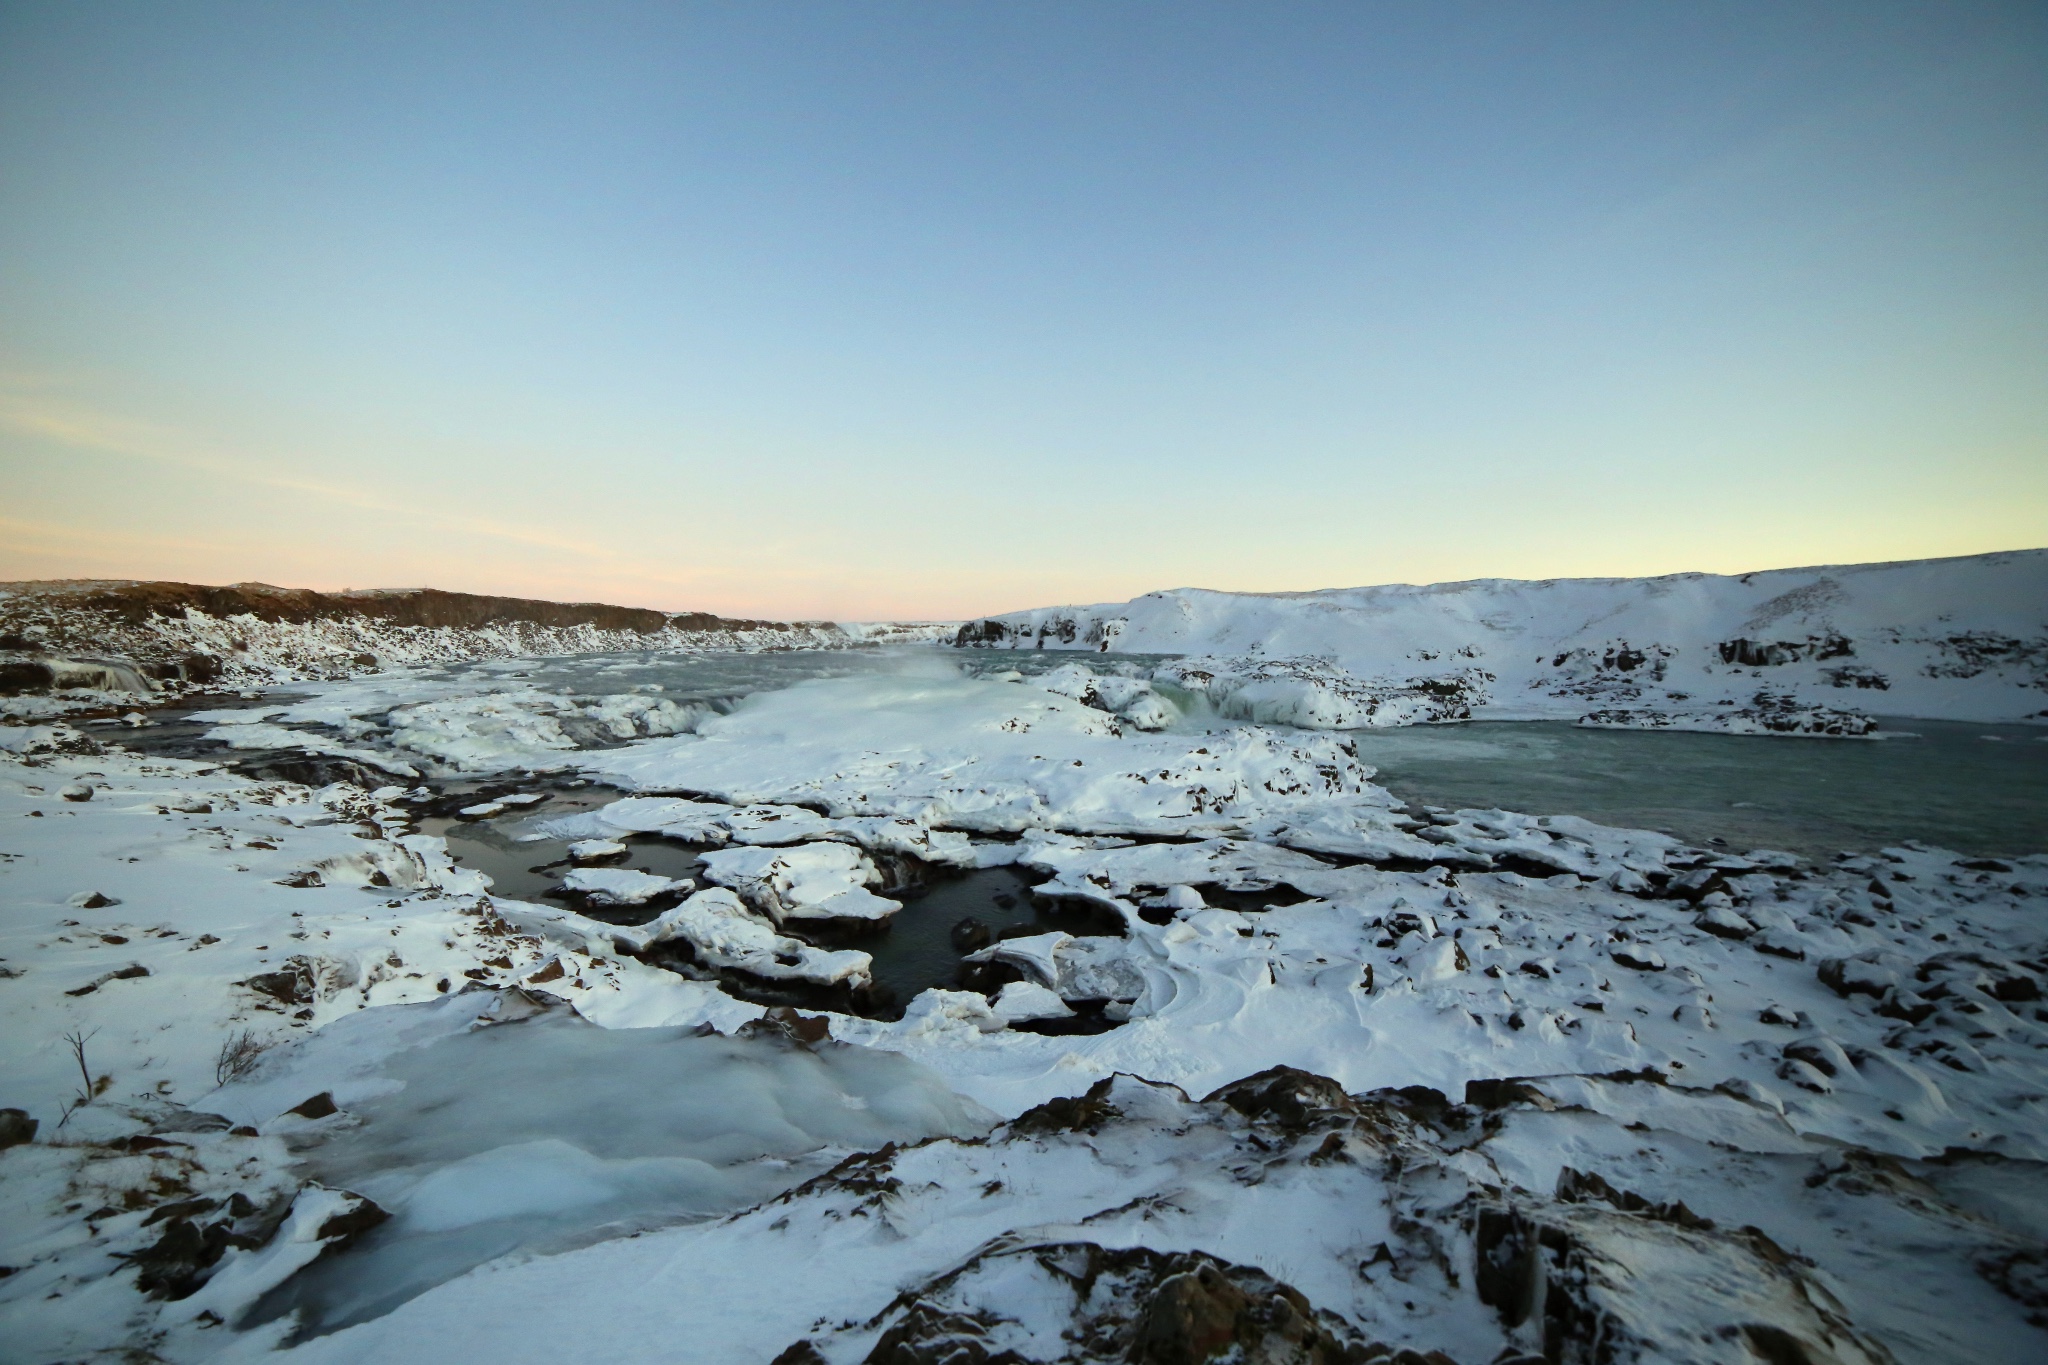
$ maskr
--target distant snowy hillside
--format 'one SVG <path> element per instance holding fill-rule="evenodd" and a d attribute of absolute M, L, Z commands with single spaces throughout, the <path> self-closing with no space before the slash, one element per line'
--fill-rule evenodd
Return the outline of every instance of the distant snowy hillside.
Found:
<path fill-rule="evenodd" d="M 957 635 L 961 647 L 1060 649 L 1190 655 L 1158 674 L 1161 681 L 1209 696 L 1226 714 L 1330 729 L 1474 718 L 1574 718 L 1590 724 L 1854 735 L 1869 727 L 1857 712 L 1980 721 L 2048 720 L 2048 550 L 2026 550 L 1946 559 L 1778 570 L 1731 576 L 1691 573 L 1641 579 L 1486 580 L 1273 594 L 1174 589 L 1116 604 L 1045 608 L 970 621 Z"/>
<path fill-rule="evenodd" d="M 940 641 L 954 634 L 952 623 L 785 623 L 594 604 L 495 597 L 422 589 L 322 593 L 253 583 L 216 587 L 165 582 L 79 581 L 0 583 L 0 693 L 54 689 L 114 690 L 142 696 L 214 683 L 238 686 L 348 676 L 396 665 L 634 650 L 670 651 L 823 648 Z"/>

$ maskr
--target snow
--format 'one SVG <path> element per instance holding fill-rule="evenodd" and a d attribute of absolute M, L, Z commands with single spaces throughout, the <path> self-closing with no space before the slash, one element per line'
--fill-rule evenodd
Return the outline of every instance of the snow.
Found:
<path fill-rule="evenodd" d="M 900 903 L 875 895 L 865 888 L 880 882 L 880 874 L 860 850 L 836 843 L 803 844 L 792 848 L 747 847 L 706 853 L 702 860 L 707 880 L 736 890 L 742 899 L 779 923 L 793 919 L 885 920 L 901 908 Z"/>
<path fill-rule="evenodd" d="M 1085 1338 L 1115 1359 L 1198 1279 L 1222 1304 L 1283 1299 L 1318 1330 L 1473 1362 L 1542 1349 L 1542 1327 L 1681 1361 L 1800 1342 L 1809 1359 L 1969 1361 L 2033 1355 L 2048 1171 L 2047 857 L 1971 859 L 1915 843 L 1830 862 L 1690 847 L 1667 835 L 1530 812 L 1411 809 L 1378 786 L 1341 734 L 1198 716 L 1147 729 L 1127 713 L 1168 683 L 1061 667 L 1049 684 L 926 663 L 760 693 L 681 732 L 564 751 L 513 732 L 568 713 L 512 693 L 424 696 L 396 678 L 246 723 L 316 725 L 376 754 L 407 752 L 391 715 L 431 703 L 476 763 L 517 752 L 612 783 L 626 794 L 593 810 L 549 816 L 523 790 L 484 801 L 517 837 L 569 840 L 574 863 L 666 838 L 703 849 L 703 888 L 618 867 L 568 867 L 564 890 L 663 910 L 637 926 L 501 897 L 411 826 L 398 789 L 308 788 L 120 752 L 61 725 L 0 729 L 0 848 L 0 1097 L 43 1121 L 36 1142 L 0 1153 L 1 1345 L 37 1360 L 143 1345 L 167 1361 L 269 1357 L 293 1327 L 245 1320 L 258 1295 L 331 1332 L 288 1347 L 307 1361 L 591 1358 L 769 1360 L 805 1338 L 816 1361 L 852 1361 L 939 1329 L 1046 1360 Z M 974 956 L 1011 978 L 923 992 L 891 1018 L 763 1013 L 718 983 L 849 988 L 872 976 L 868 952 L 811 941 L 826 920 L 888 922 L 882 867 L 907 856 L 945 867 L 1017 866 L 1053 901 L 1092 907 L 1096 928 L 1001 939 Z M 146 1299 L 122 1257 L 148 1252 L 178 1218 L 240 1239 L 188 1298 Z M 345 1252 L 323 1233 L 344 1196 L 393 1215 Z M 237 1036 L 270 1046 L 218 1089 Z M 85 1039 L 85 1079 L 63 1035 Z"/>
<path fill-rule="evenodd" d="M 1494 580 L 1263 595 L 1176 588 L 1109 605 L 1044 608 L 992 617 L 962 627 L 960 644 L 1001 649 L 1042 648 L 1186 655 L 1155 674 L 1168 693 L 1201 699 L 1227 717 L 1321 728 L 1351 728 L 1461 719 L 1574 719 L 1599 713 L 1601 724 L 1754 733 L 1841 733 L 1828 711 L 1987 721 L 2048 718 L 2039 690 L 2048 673 L 2048 630 L 2038 605 L 2048 598 L 2048 550 L 2025 550 L 1948 559 L 1777 570 L 1733 576 L 1688 573 L 1641 579 Z"/>
<path fill-rule="evenodd" d="M 1005 833 L 1052 828 L 1174 834 L 1237 829 L 1258 816 L 1319 811 L 1330 803 L 1382 807 L 1390 801 L 1342 742 L 1326 735 L 1288 734 L 1245 725 L 1211 734 L 1132 734 L 1108 714 L 1041 688 L 969 678 L 936 664 L 928 674 L 824 679 L 749 698 L 730 713 L 703 722 L 697 733 L 584 757 L 583 771 L 629 790 L 687 791 L 735 804 L 767 802 L 820 806 L 833 817 L 900 817 L 955 831 Z"/>
<path fill-rule="evenodd" d="M 865 985 L 871 978 L 872 959 L 868 953 L 850 949 L 828 950 L 775 933 L 772 924 L 723 887 L 700 892 L 641 929 L 613 930 L 612 940 L 641 952 L 656 944 L 680 940 L 692 945 L 697 961 L 707 966 L 733 968 L 764 979 L 797 979 L 827 986 L 842 984 Z"/>
<path fill-rule="evenodd" d="M 692 883 L 686 879 L 672 879 L 627 869 L 578 867 L 566 873 L 560 882 L 564 890 L 586 896 L 595 904 L 612 906 L 639 905 L 674 891 L 691 889 Z"/>
<path fill-rule="evenodd" d="M 1746 1322 L 1769 1325 L 1804 1343 L 1805 1359 L 1885 1360 L 1878 1334 L 1903 1358 L 1939 1362 L 2027 1358 L 2039 1335 L 1973 1266 L 2032 1243 L 1962 1212 L 1937 1162 L 1887 1170 L 1780 1131 L 1760 1149 L 1707 1144 L 1656 1123 L 1636 1126 L 1552 1100 L 1538 1084 L 1497 1106 L 1433 1109 L 1395 1093 L 1345 1100 L 1300 1085 L 1296 1110 L 1250 1084 L 1208 1104 L 1121 1077 L 1071 1117 L 1051 1113 L 1001 1129 L 988 1141 L 937 1140 L 883 1155 L 739 1216 L 473 1273 L 372 1322 L 305 1344 L 293 1354 L 310 1362 L 573 1359 L 600 1341 L 611 1358 L 654 1359 L 686 1340 L 697 1358 L 765 1362 L 802 1338 L 828 1362 L 871 1360 L 879 1339 L 924 1307 L 951 1332 L 1037 1360 L 1123 1360 L 1126 1338 L 1115 1335 L 1120 1281 L 1151 1259 L 1209 1257 L 1250 1283 L 1270 1276 L 1382 1344 L 1480 1362 L 1540 1346 L 1544 1317 L 1512 1327 L 1481 1290 L 1518 1289 L 1514 1259 L 1490 1276 L 1483 1255 L 1521 1251 L 1526 1230 L 1549 1227 L 1560 1263 L 1536 1291 L 1570 1347 L 1599 1340 L 1626 1357 L 1724 1361 Z M 1618 1190 L 1661 1209 L 1683 1202 L 1715 1224 L 1627 1211 L 1563 1168 L 1609 1170 Z M 558 1306 L 621 1285 L 597 1321 Z M 1914 1247 L 1914 1272 L 1892 1292 L 1885 1268 L 1902 1244 Z M 1142 1318 L 1151 1295 L 1132 1286 L 1122 1311 Z M 2041 1189 L 2039 1172 L 2007 1172 L 2025 1189 Z M 1812 1265 L 1769 1252 L 1796 1246 Z M 1085 1320 L 1103 1332 L 1066 1333 Z"/>

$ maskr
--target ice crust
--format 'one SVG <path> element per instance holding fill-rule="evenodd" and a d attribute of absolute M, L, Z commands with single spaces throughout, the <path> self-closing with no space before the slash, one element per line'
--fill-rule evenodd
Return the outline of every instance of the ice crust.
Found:
<path fill-rule="evenodd" d="M 583 1242 L 748 1206 L 824 1171 L 850 1151 L 941 1135 L 974 1136 L 995 1120 L 914 1063 L 889 1053 L 835 1044 L 798 1048 L 764 1039 L 705 1037 L 680 1029 L 604 1030 L 560 1008 L 509 1024 L 458 1031 L 383 1058 L 360 1087 L 374 1092 L 349 1103 L 350 1120 L 307 1148 L 306 1168 L 318 1181 L 364 1193 L 393 1216 L 356 1255 L 326 1264 L 268 1312 L 300 1309 L 328 1327 L 386 1310 L 412 1294 L 510 1250 L 559 1251 Z M 279 1073 L 330 1067 L 317 1043 L 274 1064 Z"/>

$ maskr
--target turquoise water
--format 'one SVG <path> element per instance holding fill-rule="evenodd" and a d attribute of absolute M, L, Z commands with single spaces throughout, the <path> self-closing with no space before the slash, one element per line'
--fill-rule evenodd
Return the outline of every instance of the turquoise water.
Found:
<path fill-rule="evenodd" d="M 1404 798 L 1449 808 L 1493 807 L 1539 814 L 1570 814 L 1608 824 L 1665 830 L 1691 842 L 1777 848 L 1822 857 L 1839 850 L 1867 850 L 1912 839 L 1982 856 L 2048 852 L 2048 729 L 1895 719 L 1884 722 L 1891 739 L 1862 741 L 1583 729 L 1557 722 L 1486 722 L 1355 733 L 1359 756 L 1379 769 L 1378 780 Z"/>

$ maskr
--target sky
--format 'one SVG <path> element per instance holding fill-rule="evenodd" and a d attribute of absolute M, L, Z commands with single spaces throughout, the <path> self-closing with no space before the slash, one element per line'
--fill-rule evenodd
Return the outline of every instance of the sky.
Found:
<path fill-rule="evenodd" d="M 2037 3 L 1327 3 L 990 0 L 984 3 L 69 3 L 0 0 L 0 579 L 115 576 L 332 588 L 420 586 L 788 619 L 951 618 L 1186 586 L 1263 591 L 1494 577 L 1622 576 L 1928 557 L 2048 545 L 2048 6 Z"/>

